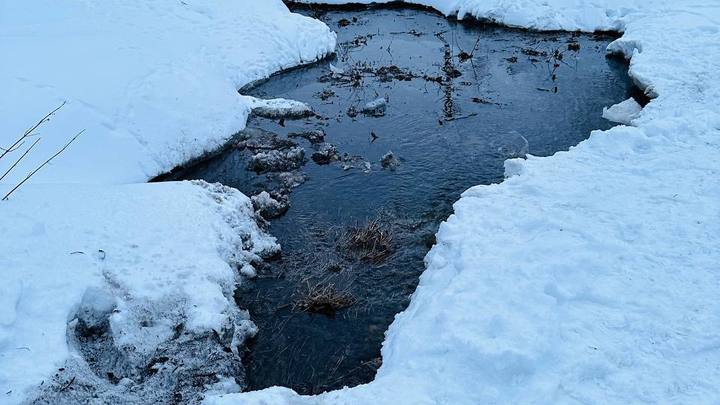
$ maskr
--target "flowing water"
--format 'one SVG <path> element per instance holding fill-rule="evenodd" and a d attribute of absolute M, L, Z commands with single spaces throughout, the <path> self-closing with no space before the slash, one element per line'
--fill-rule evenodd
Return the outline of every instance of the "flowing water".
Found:
<path fill-rule="evenodd" d="M 469 22 L 464 24 L 418 8 L 385 7 L 354 10 L 304 8 L 298 11 L 322 20 L 338 33 L 337 55 L 332 59 L 284 72 L 244 92 L 260 98 L 282 97 L 307 102 L 318 115 L 298 120 L 251 117 L 248 127 L 265 129 L 285 138 L 289 133 L 320 129 L 325 132 L 325 142 L 336 146 L 340 161 L 320 165 L 310 159 L 298 170 L 307 180 L 289 193 L 290 209 L 284 216 L 270 221 L 269 231 L 280 240 L 283 255 L 258 267 L 258 278 L 242 282 L 236 296 L 239 305 L 249 310 L 260 331 L 248 348 L 245 360 L 249 390 L 278 385 L 290 387 L 302 393 L 314 393 L 371 381 L 381 363 L 380 350 L 384 334 L 396 314 L 406 307 L 424 268 L 423 258 L 433 243 L 438 224 L 452 213 L 452 203 L 470 186 L 503 181 L 503 160 L 528 153 L 543 157 L 571 147 L 589 136 L 591 130 L 608 128 L 612 125 L 601 118 L 602 108 L 626 99 L 633 91 L 625 62 L 604 56 L 610 36 L 569 33 L 537 33 Z M 210 160 L 178 172 L 173 178 L 202 179 L 235 187 L 249 195 L 277 187 L 274 174 L 257 174 L 248 168 L 248 150 L 230 148 Z M 370 220 L 384 233 L 379 248 L 358 249 L 350 240 Z M 308 292 L 329 291 L 345 304 L 337 308 L 317 307 L 305 312 Z M 367 103 L 382 97 L 387 101 L 384 115 L 361 112 Z M 319 146 L 294 137 L 309 157 Z M 384 167 L 380 160 L 390 151 L 394 154 Z"/>

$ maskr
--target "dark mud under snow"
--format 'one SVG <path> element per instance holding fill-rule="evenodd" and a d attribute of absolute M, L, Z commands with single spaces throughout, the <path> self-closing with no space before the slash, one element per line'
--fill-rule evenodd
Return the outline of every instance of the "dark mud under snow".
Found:
<path fill-rule="evenodd" d="M 384 334 L 396 314 L 406 308 L 424 267 L 423 258 L 433 243 L 438 224 L 452 214 L 452 205 L 469 186 L 503 181 L 503 160 L 528 154 L 546 156 L 571 147 L 589 136 L 591 130 L 608 128 L 612 125 L 601 118 L 602 108 L 626 99 L 633 91 L 624 61 L 606 57 L 604 50 L 613 37 L 570 33 L 536 33 L 476 23 L 461 23 L 424 10 L 392 7 L 353 11 L 304 8 L 299 11 L 322 20 L 338 33 L 337 57 L 277 75 L 243 93 L 262 98 L 282 97 L 306 102 L 317 114 L 303 119 L 250 118 L 247 128 L 259 128 L 270 133 L 252 130 L 239 134 L 237 144 L 208 161 L 177 172 L 170 178 L 202 179 L 235 187 L 252 196 L 268 190 L 278 203 L 266 204 L 262 215 L 271 218 L 268 229 L 282 244 L 282 256 L 257 267 L 258 278 L 244 282 L 236 294 L 238 305 L 249 310 L 260 331 L 249 346 L 244 361 L 249 391 L 280 384 L 306 394 L 370 382 L 381 363 L 380 352 Z M 274 153 L 274 159 L 257 159 L 260 153 Z"/>

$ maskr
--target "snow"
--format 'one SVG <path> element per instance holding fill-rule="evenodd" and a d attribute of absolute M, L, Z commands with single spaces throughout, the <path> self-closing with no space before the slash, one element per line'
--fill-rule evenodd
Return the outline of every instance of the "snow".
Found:
<path fill-rule="evenodd" d="M 218 1 L 210 3 L 196 0 L 166 2 L 124 1 L 73 1 L 66 4 L 51 0 L 9 1 L 0 1 L 0 52 L 10 63 L 0 63 L 0 81 L 4 94 L 0 101 L 0 114 L 3 118 L 0 141 L 5 144 L 63 101 L 68 101 L 42 134 L 43 138 L 30 160 L 16 170 L 14 178 L 4 180 L 11 183 L 56 150 L 78 131 L 85 129 L 85 134 L 49 169 L 39 173 L 36 181 L 112 184 L 144 181 L 220 146 L 233 134 L 244 128 L 250 108 L 248 100 L 236 92 L 241 86 L 267 77 L 278 70 L 314 61 L 335 49 L 335 34 L 319 21 L 289 12 L 280 1 Z"/>
<path fill-rule="evenodd" d="M 470 188 L 455 205 L 455 213 L 440 227 L 436 244 L 426 258 L 427 268 L 407 310 L 397 316 L 386 335 L 382 351 L 383 363 L 373 383 L 305 398 L 284 387 L 206 398 L 206 404 L 334 404 L 621 403 L 717 403 L 720 399 L 720 311 L 716 300 L 720 289 L 720 187 L 718 159 L 720 128 L 720 4 L 713 2 L 660 2 L 626 1 L 591 2 L 568 0 L 535 1 L 417 0 L 444 13 L 494 20 L 505 24 L 538 29 L 623 29 L 625 34 L 608 48 L 631 59 L 630 74 L 654 99 L 639 113 L 628 101 L 608 109 L 633 125 L 595 132 L 576 148 L 547 157 L 508 160 L 504 183 Z"/>
<path fill-rule="evenodd" d="M 313 114 L 312 108 L 305 103 L 293 100 L 282 99 L 282 98 L 264 100 L 249 96 L 244 97 L 250 106 L 253 114 L 268 118 L 289 118 L 294 119 L 306 117 Z"/>
<path fill-rule="evenodd" d="M 492 20 L 509 25 L 537 29 L 623 29 L 624 35 L 608 49 L 631 58 L 630 75 L 654 100 L 639 112 L 626 103 L 607 109 L 633 125 L 595 132 L 577 147 L 550 157 L 508 160 L 505 183 L 469 189 L 455 205 L 455 213 L 442 225 L 411 304 L 390 326 L 383 348 L 383 365 L 373 383 L 307 398 L 280 387 L 240 395 L 237 384 L 225 376 L 209 388 L 206 404 L 357 403 L 715 403 L 720 401 L 720 314 L 718 310 L 720 215 L 719 149 L 720 121 L 720 5 L 710 0 L 671 1 L 499 0 L 416 0 L 446 14 Z M 42 130 L 39 147 L 0 187 L 4 191 L 83 128 L 87 131 L 65 153 L 0 206 L 0 268 L 4 270 L 0 291 L 0 403 L 20 403 L 70 358 L 80 356 L 67 340 L 74 317 L 97 326 L 107 314 L 114 338 L 119 346 L 147 353 L 167 339 L 178 321 L 197 332 L 233 328 L 232 342 L 240 343 L 256 329 L 231 301 L 237 268 L 252 276 L 252 260 L 278 246 L 256 226 L 251 201 L 235 190 L 203 183 L 137 184 L 217 147 L 242 128 L 256 101 L 235 91 L 278 70 L 315 60 L 334 49 L 336 36 L 321 22 L 289 13 L 280 0 L 203 2 L 85 1 L 0 1 L 0 52 L 10 63 L 1 64 L 0 145 L 6 145 L 44 114 L 64 101 L 68 102 Z M 141 325 L 147 313 L 156 321 L 146 328 Z"/>
<path fill-rule="evenodd" d="M 0 184 L 2 195 L 81 130 L 85 130 L 74 144 L 0 205 L 0 268 L 4 269 L 0 289 L 0 403 L 17 403 L 34 396 L 41 385 L 49 389 L 51 375 L 68 363 L 75 372 L 91 374 L 70 334 L 75 324 L 92 331 L 108 323 L 116 346 L 138 358 L 165 342 L 179 324 L 189 333 L 233 331 L 233 342 L 239 344 L 256 329 L 232 300 L 237 268 L 251 275 L 251 262 L 278 249 L 275 241 L 257 226 L 251 201 L 234 189 L 202 183 L 137 184 L 221 146 L 245 125 L 252 104 L 236 90 L 277 71 L 317 60 L 335 49 L 335 34 L 319 21 L 292 13 L 279 1 L 170 1 L 0 1 L 0 83 L 4 91 L 0 101 L 0 146 L 6 147 L 42 116 L 64 103 L 63 107 L 36 132 L 37 146 Z M 4 173 L 31 142 L 0 160 L 0 173 Z M 212 389 L 218 392 L 237 391 L 237 385 L 223 377 Z M 117 390 L 134 382 L 126 378 Z"/>
<path fill-rule="evenodd" d="M 183 182 L 116 186 L 76 185 L 69 188 L 64 185 L 30 186 L 2 205 L 0 268 L 5 269 L 0 291 L 3 302 L 0 308 L 0 386 L 3 403 L 16 401 L 22 398 L 25 388 L 45 380 L 69 354 L 65 331 L 68 321 L 79 311 L 79 318 L 99 324 L 102 314 L 114 313 L 110 319 L 118 345 L 136 344 L 149 350 L 154 342 L 142 335 L 143 331 L 153 335 L 162 334 L 162 328 L 151 331 L 138 327 L 135 317 L 141 310 L 164 306 L 181 313 L 188 328 L 194 330 L 219 329 L 237 309 L 232 302 L 232 288 L 235 282 L 233 267 L 251 261 L 264 252 L 277 249 L 275 240 L 260 230 L 252 219 L 254 214 L 250 200 L 234 189 L 198 183 Z M 158 320 L 168 320 L 170 316 L 159 311 L 155 313 Z M 165 329 L 175 325 L 168 322 Z"/>
<path fill-rule="evenodd" d="M 641 105 L 634 99 L 630 98 L 622 102 L 614 105 L 608 108 L 604 108 L 602 114 L 603 118 L 613 122 L 627 125 L 631 125 L 632 121 L 633 120 L 638 117 L 642 109 Z"/>

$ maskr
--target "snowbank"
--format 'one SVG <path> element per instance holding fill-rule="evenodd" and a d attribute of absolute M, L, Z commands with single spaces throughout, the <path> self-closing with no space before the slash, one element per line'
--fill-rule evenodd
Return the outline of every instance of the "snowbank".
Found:
<path fill-rule="evenodd" d="M 116 299 L 116 308 L 110 319 L 117 343 L 150 350 L 170 328 L 180 323 L 193 331 L 221 330 L 237 310 L 232 300 L 232 290 L 236 279 L 233 268 L 257 259 L 259 255 L 277 249 L 274 239 L 263 233 L 256 225 L 250 200 L 236 190 L 216 185 L 184 182 L 117 186 L 74 185 L 30 186 L 2 206 L 0 250 L 0 266 L 3 270 L 3 281 L 0 287 L 0 386 L 3 403 L 22 399 L 26 388 L 46 380 L 70 354 L 66 339 L 67 322 L 75 317 L 75 309 L 90 286 L 107 292 Z M 144 310 L 157 326 L 153 328 L 141 327 L 133 317 Z M 174 319 L 167 313 L 153 310 L 152 306 L 171 308 L 183 319 Z"/>
<path fill-rule="evenodd" d="M 436 245 L 426 257 L 427 268 L 409 306 L 390 327 L 382 350 L 383 364 L 372 384 L 304 398 L 285 388 L 207 398 L 207 404 L 389 403 L 426 404 L 529 403 L 715 403 L 720 402 L 720 313 L 716 298 L 720 292 L 720 164 L 717 159 L 720 131 L 720 6 L 717 2 L 671 3 L 635 1 L 588 2 L 579 0 L 524 1 L 418 0 L 447 14 L 470 15 L 507 24 L 540 29 L 624 29 L 624 35 L 608 49 L 631 57 L 631 76 L 654 98 L 632 122 L 636 127 L 622 126 L 596 133 L 576 147 L 548 158 L 507 161 L 508 180 L 501 184 L 470 188 L 455 205 L 455 213 L 440 227 Z"/>
<path fill-rule="evenodd" d="M 0 184 L 0 197 L 80 130 L 86 129 L 73 145 L 0 206 L 0 403 L 15 403 L 34 395 L 35 388 L 67 393 L 99 388 L 117 392 L 100 392 L 104 401 L 143 399 L 143 391 L 122 393 L 135 383 L 94 376 L 72 332 L 78 322 L 90 332 L 109 323 L 116 348 L 130 365 L 140 366 L 171 337 L 177 341 L 177 326 L 193 336 L 228 333 L 234 350 L 254 327 L 231 301 L 237 267 L 251 274 L 251 262 L 263 253 L 277 248 L 274 240 L 257 228 L 250 200 L 235 190 L 199 183 L 120 185 L 146 180 L 217 147 L 244 127 L 251 105 L 236 89 L 281 69 L 317 60 L 335 49 L 335 34 L 319 21 L 290 13 L 281 1 L 73 1 L 0 1 L 0 87 L 0 147 L 7 147 L 32 124 L 60 104 L 67 102 L 37 133 L 38 145 Z M 0 160 L 0 174 L 5 173 L 23 149 Z M 220 393 L 237 388 L 235 382 L 222 380 L 210 389 Z M 71 367 L 75 374 L 62 381 L 56 373 L 60 367 Z M 95 390 L 77 401 L 98 398 Z"/>
<path fill-rule="evenodd" d="M 120 183 L 144 181 L 215 148 L 244 127 L 250 107 L 247 100 L 237 93 L 237 89 L 281 69 L 313 61 L 334 50 L 336 36 L 321 22 L 288 11 L 280 1 L 215 1 L 210 3 L 194 0 L 165 2 L 127 1 L 74 1 L 33 0 L 0 2 L 0 53 L 5 60 L 0 66 L 0 82 L 4 95 L 0 99 L 1 128 L 0 145 L 6 145 L 41 117 L 64 101 L 68 102 L 48 126 L 33 157 L 15 171 L 15 179 L 46 158 L 80 130 L 87 129 L 82 137 L 48 170 L 41 171 L 35 180 L 39 182 Z"/>

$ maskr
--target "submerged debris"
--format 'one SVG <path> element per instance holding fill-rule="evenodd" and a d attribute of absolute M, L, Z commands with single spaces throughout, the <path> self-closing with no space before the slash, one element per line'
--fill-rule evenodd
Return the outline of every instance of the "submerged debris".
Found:
<path fill-rule="evenodd" d="M 355 297 L 349 292 L 338 290 L 333 283 L 321 284 L 323 283 L 311 284 L 308 282 L 305 289 L 299 293 L 293 304 L 293 309 L 307 312 L 324 314 L 333 317 L 337 311 L 352 306 L 356 301 Z"/>
<path fill-rule="evenodd" d="M 348 153 L 344 153 L 342 157 L 342 169 L 346 171 L 355 168 L 359 168 L 365 173 L 371 172 L 371 163 L 366 160 L 361 156 L 355 155 L 349 155 Z"/>
<path fill-rule="evenodd" d="M 324 90 L 316 94 L 317 97 L 324 101 L 325 101 L 336 95 L 336 94 L 333 90 L 329 89 L 324 89 Z"/>
<path fill-rule="evenodd" d="M 264 150 L 273 150 L 290 148 L 298 146 L 297 142 L 279 137 L 277 134 L 258 128 L 245 128 L 239 135 L 239 140 L 235 143 L 235 147 L 241 149 L 247 149 L 254 153 L 260 152 Z"/>
<path fill-rule="evenodd" d="M 302 184 L 307 180 L 307 176 L 303 173 L 299 171 L 288 171 L 290 172 L 272 173 L 268 176 L 271 179 L 277 179 L 283 189 L 288 190 L 297 187 Z"/>
<path fill-rule="evenodd" d="M 392 232 L 378 219 L 373 219 L 363 226 L 355 226 L 350 228 L 342 238 L 345 246 L 348 250 L 359 254 L 361 260 L 368 261 L 372 263 L 379 263 L 383 261 L 394 252 Z"/>
<path fill-rule="evenodd" d="M 395 65 L 391 65 L 389 66 L 383 66 L 377 69 L 374 73 L 381 82 L 389 82 L 395 80 L 405 81 L 409 81 L 416 76 L 408 71 L 402 69 Z"/>
<path fill-rule="evenodd" d="M 318 130 L 313 130 L 301 132 L 295 132 L 288 134 L 288 138 L 304 138 L 312 144 L 318 144 L 324 142 L 325 136 L 326 135 L 324 131 L 320 129 L 316 129 Z"/>

